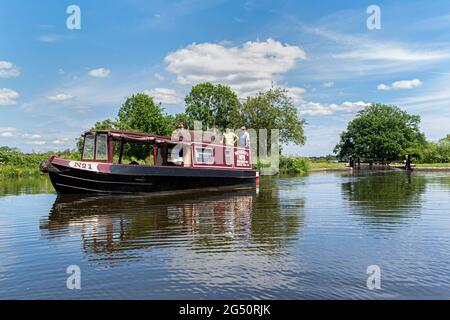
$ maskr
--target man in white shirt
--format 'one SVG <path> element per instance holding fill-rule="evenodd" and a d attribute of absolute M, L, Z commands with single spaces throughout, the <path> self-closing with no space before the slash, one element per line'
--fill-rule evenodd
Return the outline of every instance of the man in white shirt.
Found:
<path fill-rule="evenodd" d="M 242 133 L 239 140 L 240 144 L 240 147 L 247 148 L 251 147 L 250 146 L 250 137 L 248 132 L 247 131 L 245 126 L 241 127 Z"/>

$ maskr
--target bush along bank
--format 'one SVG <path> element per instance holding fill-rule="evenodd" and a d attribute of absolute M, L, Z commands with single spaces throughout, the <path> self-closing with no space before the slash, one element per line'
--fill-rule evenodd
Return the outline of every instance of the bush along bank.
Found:
<path fill-rule="evenodd" d="M 40 174 L 39 165 L 42 161 L 47 159 L 51 156 L 56 154 L 67 159 L 75 160 L 79 160 L 80 156 L 79 152 L 68 150 L 60 152 L 34 153 L 26 154 L 15 148 L 5 147 L 0 147 L 0 177 L 19 177 L 39 175 Z"/>

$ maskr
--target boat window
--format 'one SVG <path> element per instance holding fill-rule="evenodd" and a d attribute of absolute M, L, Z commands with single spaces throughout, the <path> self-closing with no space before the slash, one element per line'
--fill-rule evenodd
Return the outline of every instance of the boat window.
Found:
<path fill-rule="evenodd" d="M 213 155 L 213 149 L 211 148 L 207 148 L 197 147 L 195 148 L 195 152 L 196 158 L 195 156 L 196 163 L 211 164 L 215 163 L 214 162 Z"/>
<path fill-rule="evenodd" d="M 232 165 L 233 163 L 233 149 L 228 149 L 228 147 L 225 151 L 225 159 L 226 165 Z"/>
<path fill-rule="evenodd" d="M 86 135 L 85 138 L 83 152 L 83 159 L 86 160 L 93 160 L 94 158 L 94 139 L 95 139 L 94 135 Z"/>
<path fill-rule="evenodd" d="M 108 152 L 107 139 L 107 135 L 103 134 L 100 134 L 96 136 L 96 160 L 108 160 Z"/>

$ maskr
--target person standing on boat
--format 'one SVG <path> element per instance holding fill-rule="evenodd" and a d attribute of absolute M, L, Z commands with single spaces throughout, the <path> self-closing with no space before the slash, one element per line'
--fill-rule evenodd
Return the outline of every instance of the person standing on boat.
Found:
<path fill-rule="evenodd" d="M 249 148 L 250 146 L 250 137 L 245 126 L 241 127 L 242 133 L 239 139 L 239 141 L 240 147 L 245 148 Z"/>
<path fill-rule="evenodd" d="M 239 138 L 230 128 L 226 128 L 225 133 L 223 133 L 223 143 L 225 144 L 225 148 L 222 149 L 225 154 L 225 164 L 230 165 L 232 165 L 233 161 L 234 148 L 236 143 L 239 139 Z"/>
<path fill-rule="evenodd" d="M 172 150 L 172 158 L 174 163 L 178 165 L 182 165 L 183 163 L 184 150 L 185 146 L 181 145 L 176 145 Z M 180 142 L 187 139 L 184 138 L 189 137 L 189 132 L 189 131 L 184 128 L 184 125 L 181 121 L 177 127 L 177 128 L 175 136 Z M 188 142 L 191 139 L 187 138 Z"/>
<path fill-rule="evenodd" d="M 234 147 L 236 142 L 240 139 L 239 138 L 231 129 L 227 128 L 226 127 L 226 131 L 223 135 L 225 145 L 230 147 Z"/>

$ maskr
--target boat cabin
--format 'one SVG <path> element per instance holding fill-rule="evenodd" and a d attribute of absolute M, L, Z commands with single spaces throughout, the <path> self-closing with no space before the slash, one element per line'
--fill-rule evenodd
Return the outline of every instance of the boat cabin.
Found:
<path fill-rule="evenodd" d="M 215 137 L 207 132 L 195 132 L 186 130 L 180 134 L 169 137 L 148 134 L 114 130 L 100 131 L 89 131 L 82 134 L 84 139 L 81 160 L 87 162 L 109 163 L 114 164 L 149 166 L 171 166 L 175 167 L 200 168 L 252 169 L 251 154 L 251 149 L 223 145 L 215 142 Z M 126 157 L 131 153 L 139 155 L 139 159 Z M 197 139 L 186 139 L 186 137 L 192 137 Z"/>

